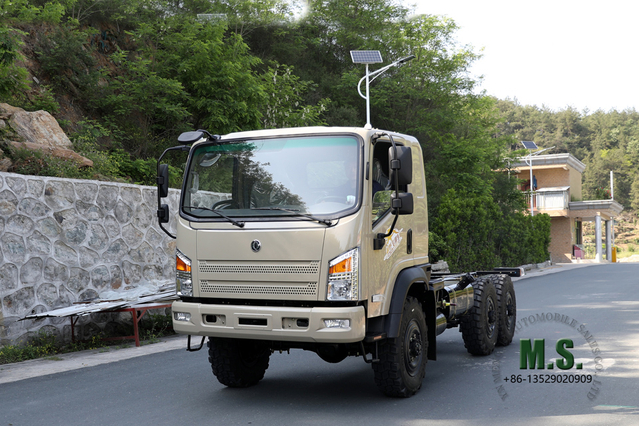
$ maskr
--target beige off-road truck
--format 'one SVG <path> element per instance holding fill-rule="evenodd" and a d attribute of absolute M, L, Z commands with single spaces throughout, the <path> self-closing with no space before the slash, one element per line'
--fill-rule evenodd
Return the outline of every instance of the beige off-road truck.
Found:
<path fill-rule="evenodd" d="M 315 352 L 325 361 L 337 363 L 349 356 L 359 356 L 372 365 L 376 383 L 386 395 L 408 397 L 420 389 L 428 359 L 436 360 L 436 336 L 452 327 L 460 327 L 467 350 L 474 355 L 489 355 L 496 345 L 508 345 L 513 338 L 516 316 L 516 300 L 511 277 L 520 274 L 518 269 L 452 274 L 432 274 L 428 251 L 427 195 L 421 146 L 414 137 L 389 131 L 361 128 L 312 127 L 242 132 L 219 136 L 201 130 L 182 134 L 175 149 L 189 152 L 177 215 L 170 216 L 168 206 L 160 201 L 168 194 L 168 166 L 158 163 L 158 215 L 161 226 L 170 220 L 177 220 L 175 227 L 177 240 L 176 271 L 178 300 L 172 305 L 174 331 L 188 335 L 188 350 L 199 350 L 208 336 L 209 360 L 216 378 L 227 387 L 248 387 L 263 379 L 272 352 L 302 349 Z M 191 336 L 202 336 L 201 343 L 191 346 Z"/>

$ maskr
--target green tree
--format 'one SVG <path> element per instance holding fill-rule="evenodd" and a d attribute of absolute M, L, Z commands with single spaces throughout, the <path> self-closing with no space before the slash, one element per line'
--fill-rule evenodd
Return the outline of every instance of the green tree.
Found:
<path fill-rule="evenodd" d="M 180 82 L 173 79 L 160 77 L 153 69 L 151 60 L 137 57 L 130 58 L 128 52 L 122 51 L 112 55 L 112 59 L 119 67 L 121 74 L 113 77 L 104 95 L 97 98 L 94 102 L 103 113 L 115 119 L 119 126 L 127 135 L 125 147 L 137 156 L 146 157 L 156 153 L 154 147 L 158 139 L 166 139 L 181 130 L 181 125 L 190 114 L 185 106 L 187 95 Z"/>
<path fill-rule="evenodd" d="M 75 98 L 87 102 L 93 98 L 93 94 L 97 87 L 99 79 L 103 76 L 103 72 L 98 68 L 96 60 L 92 53 L 94 49 L 87 41 L 87 34 L 73 26 L 63 25 L 57 27 L 49 34 L 42 37 L 35 49 L 36 54 L 45 75 L 59 91 L 70 93 Z"/>
<path fill-rule="evenodd" d="M 289 22 L 296 11 L 299 11 L 301 5 L 290 2 L 279 0 L 231 0 L 197 1 L 192 1 L 191 9 L 203 14 L 215 14 L 210 19 L 217 20 L 222 20 L 227 22 L 229 29 L 244 38 L 255 29 L 272 26 L 278 26 Z"/>
<path fill-rule="evenodd" d="M 303 95 L 313 88 L 313 84 L 302 80 L 294 74 L 292 67 L 276 64 L 274 67 L 269 67 L 268 71 L 262 75 L 263 90 L 267 93 L 263 110 L 262 123 L 263 128 L 280 128 L 319 125 L 325 125 L 322 115 L 326 110 L 330 100 L 323 99 L 316 105 L 303 105 Z"/>
<path fill-rule="evenodd" d="M 20 47 L 23 43 L 20 38 L 22 32 L 0 25 L 0 98 L 6 101 L 10 99 L 19 99 L 24 96 L 25 92 L 29 90 L 28 78 L 28 73 L 26 69 L 17 65 L 16 61 L 21 58 Z"/>
<path fill-rule="evenodd" d="M 185 105 L 191 116 L 191 124 L 197 128 L 205 128 L 216 133 L 226 133 L 244 129 L 259 128 L 261 119 L 260 106 L 264 101 L 266 95 L 254 70 L 262 61 L 250 54 L 248 47 L 237 34 L 225 34 L 225 26 L 220 24 L 206 23 L 202 24 L 193 19 L 175 18 L 168 18 L 154 24 L 143 24 L 135 34 L 137 41 L 143 45 L 142 54 L 147 58 L 153 58 L 153 70 L 160 77 L 178 81 L 188 95 L 185 100 Z"/>
<path fill-rule="evenodd" d="M 502 216 L 501 212 L 490 196 L 449 189 L 442 198 L 436 213 L 431 220 L 433 232 L 444 240 L 447 250 L 443 255 L 452 271 L 460 271 L 487 268 L 491 268 L 499 265 L 499 259 L 496 254 L 496 236 Z"/>
<path fill-rule="evenodd" d="M 60 23 L 64 15 L 66 8 L 74 4 L 76 0 L 46 1 L 20 0 L 0 0 L 0 22 L 44 22 L 56 24 Z"/>

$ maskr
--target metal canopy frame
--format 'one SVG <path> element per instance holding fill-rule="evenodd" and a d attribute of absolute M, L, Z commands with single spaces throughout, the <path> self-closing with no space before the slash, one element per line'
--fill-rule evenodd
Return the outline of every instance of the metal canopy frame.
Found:
<path fill-rule="evenodd" d="M 531 217 L 534 216 L 534 208 L 533 195 L 534 197 L 533 182 L 532 157 L 546 151 L 554 148 L 555 146 L 548 148 L 543 149 L 539 151 L 533 153 L 532 150 L 539 149 L 538 145 L 533 141 L 521 141 L 524 148 L 529 150 L 529 155 L 524 157 L 524 161 L 529 165 L 530 171 L 530 189 L 531 193 L 530 206 L 530 213 Z"/>

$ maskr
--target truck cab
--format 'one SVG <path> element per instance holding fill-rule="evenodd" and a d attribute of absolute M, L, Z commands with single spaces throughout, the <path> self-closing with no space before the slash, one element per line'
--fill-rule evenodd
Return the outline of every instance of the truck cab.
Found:
<path fill-rule="evenodd" d="M 448 327 L 460 324 L 462 315 L 472 309 L 474 296 L 473 278 L 460 275 L 432 278 L 428 252 L 428 224 L 426 186 L 422 152 L 418 140 L 408 135 L 375 129 L 336 127 L 313 127 L 239 132 L 217 137 L 203 131 L 183 133 L 181 150 L 189 152 L 177 215 L 176 286 L 179 299 L 172 304 L 174 331 L 190 336 L 197 336 L 208 337 L 209 358 L 214 373 L 223 384 L 234 387 L 252 386 L 262 379 L 272 352 L 298 348 L 315 352 L 327 362 L 338 362 L 349 356 L 361 356 L 374 367 L 378 387 L 389 396 L 411 396 L 421 387 L 426 360 L 435 358 L 435 336 Z M 482 304 L 486 318 L 493 314 L 493 348 L 498 336 L 498 319 L 508 315 L 498 299 L 495 278 L 481 280 L 481 292 L 493 297 L 492 313 Z M 169 222 L 168 206 L 160 204 L 168 189 L 167 166 L 159 166 L 159 223 Z"/>

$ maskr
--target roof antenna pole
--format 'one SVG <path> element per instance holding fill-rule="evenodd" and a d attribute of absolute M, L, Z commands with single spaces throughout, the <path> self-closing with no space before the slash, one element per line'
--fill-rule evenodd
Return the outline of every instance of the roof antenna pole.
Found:
<path fill-rule="evenodd" d="M 369 89 L 370 85 L 369 76 L 369 65 L 370 64 L 366 63 L 366 99 L 366 113 L 367 119 L 366 123 L 364 127 L 366 129 L 372 129 L 372 127 L 370 119 L 370 98 Z M 381 54 L 380 57 L 381 59 Z"/>

